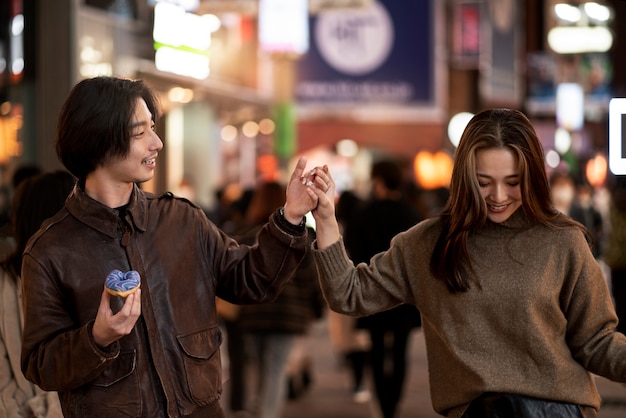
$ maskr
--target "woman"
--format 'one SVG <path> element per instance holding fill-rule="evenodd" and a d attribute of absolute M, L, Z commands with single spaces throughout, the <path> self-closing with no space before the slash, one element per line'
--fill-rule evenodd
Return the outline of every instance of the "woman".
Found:
<path fill-rule="evenodd" d="M 62 207 L 74 184 L 74 179 L 68 172 L 59 171 L 35 176 L 24 180 L 16 190 L 12 206 L 12 222 L 16 244 L 14 249 L 1 264 L 0 277 L 0 416 L 9 418 L 30 417 L 62 417 L 59 401 L 56 392 L 45 392 L 26 380 L 20 369 L 21 338 L 22 316 L 20 291 L 22 254 L 30 237 L 37 231 L 44 220 L 52 216 Z"/>
<path fill-rule="evenodd" d="M 626 382 L 626 336 L 615 331 L 617 320 L 607 285 L 586 240 L 586 228 L 556 210 L 552 204 L 541 145 L 529 120 L 518 110 L 498 109 L 480 112 L 470 122 L 465 130 L 456 153 L 448 203 L 440 215 L 426 220 L 395 237 L 389 249 L 356 266 L 347 257 L 335 218 L 333 204 L 334 184 L 327 188 L 310 187 L 309 193 L 318 197 L 319 203 L 314 213 L 317 229 L 317 249 L 315 253 L 323 290 L 331 309 L 360 317 L 389 309 L 402 303 L 415 304 L 421 313 L 429 364 L 431 395 L 434 408 L 439 414 L 450 417 L 538 417 L 596 417 L 601 402 L 591 372 L 621 382 Z M 325 166 L 308 174 L 311 180 L 333 181 Z"/>

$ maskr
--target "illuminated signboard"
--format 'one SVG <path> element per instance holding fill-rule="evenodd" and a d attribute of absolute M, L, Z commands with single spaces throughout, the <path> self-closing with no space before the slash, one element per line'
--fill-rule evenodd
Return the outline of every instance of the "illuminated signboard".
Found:
<path fill-rule="evenodd" d="M 274 53 L 286 53 L 303 54 L 308 50 L 309 44 L 308 9 L 307 0 L 260 0 L 259 5 L 259 43 L 262 50 Z"/>
<path fill-rule="evenodd" d="M 208 78 L 210 71 L 209 51 L 211 43 L 211 33 L 219 28 L 219 21 L 214 15 L 207 15 L 201 16 L 186 12 L 184 8 L 170 3 L 160 2 L 155 5 L 155 13 L 153 35 L 155 51 L 155 65 L 159 70 L 200 79 Z"/>
<path fill-rule="evenodd" d="M 576 83 L 561 83 L 557 86 L 556 93 L 556 117 L 558 126 L 559 126 L 571 131 L 580 130 L 584 123 L 584 92 L 582 86 Z"/>

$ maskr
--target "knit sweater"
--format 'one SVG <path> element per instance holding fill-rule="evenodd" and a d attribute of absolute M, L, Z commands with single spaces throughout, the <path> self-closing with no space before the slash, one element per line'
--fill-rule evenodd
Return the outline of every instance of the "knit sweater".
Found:
<path fill-rule="evenodd" d="M 469 237 L 468 248 L 473 266 L 481 286 L 472 285 L 470 291 L 453 294 L 449 292 L 444 282 L 434 277 L 429 268 L 432 252 L 441 228 L 440 218 L 428 219 L 394 238 L 389 250 L 373 257 L 369 264 L 361 263 L 355 267 L 348 258 L 341 240 L 325 249 L 314 251 L 320 275 L 321 286 L 330 308 L 341 313 L 361 316 L 388 309 L 401 303 L 414 303 L 421 312 L 427 351 L 432 404 L 436 412 L 447 417 L 459 417 L 471 401 L 485 392 L 506 392 L 600 408 L 600 399 L 591 372 L 616 381 L 626 382 L 626 336 L 614 331 L 617 319 L 605 279 L 582 233 L 574 228 L 552 229 L 542 225 L 532 225 L 521 209 L 505 222 L 498 224 L 489 221 Z"/>

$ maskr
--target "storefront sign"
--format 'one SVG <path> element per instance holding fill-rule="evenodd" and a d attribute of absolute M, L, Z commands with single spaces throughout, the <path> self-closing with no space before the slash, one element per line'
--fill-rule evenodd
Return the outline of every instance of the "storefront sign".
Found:
<path fill-rule="evenodd" d="M 311 18 L 311 46 L 309 52 L 300 59 L 297 65 L 296 101 L 300 108 L 315 108 L 335 113 L 343 109 L 353 109 L 356 103 L 360 108 L 386 106 L 433 108 L 437 106 L 437 90 L 436 53 L 439 38 L 436 34 L 436 1 L 399 1 L 385 0 L 375 2 L 368 8 L 327 10 Z"/>

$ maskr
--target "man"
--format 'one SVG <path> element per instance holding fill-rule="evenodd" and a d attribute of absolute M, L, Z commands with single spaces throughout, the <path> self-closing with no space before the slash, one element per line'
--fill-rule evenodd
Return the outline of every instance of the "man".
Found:
<path fill-rule="evenodd" d="M 58 390 L 65 416 L 131 417 L 224 417 L 218 401 L 222 390 L 219 346 L 222 340 L 218 325 L 215 296 L 233 303 L 256 303 L 273 299 L 295 271 L 306 251 L 306 235 L 303 217 L 318 204 L 300 179 L 307 161 L 300 159 L 288 184 L 285 205 L 273 214 L 259 235 L 258 246 L 240 246 L 211 223 L 200 208 L 169 193 L 156 196 L 144 192 L 136 185 L 152 179 L 162 142 L 154 130 L 158 110 L 155 96 L 142 82 L 110 77 L 98 77 L 81 81 L 73 88 L 60 113 L 56 147 L 60 160 L 78 181 L 64 208 L 35 235 L 24 252 L 23 272 L 25 317 L 21 366 L 27 378 L 46 390 Z M 106 276 L 113 270 L 136 270 L 141 275 L 141 288 L 124 299 L 111 296 L 103 289 Z M 328 186 L 320 179 L 315 180 L 325 190 Z"/>

